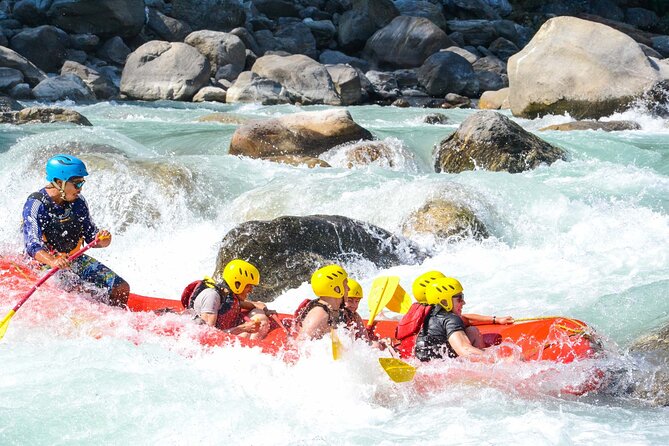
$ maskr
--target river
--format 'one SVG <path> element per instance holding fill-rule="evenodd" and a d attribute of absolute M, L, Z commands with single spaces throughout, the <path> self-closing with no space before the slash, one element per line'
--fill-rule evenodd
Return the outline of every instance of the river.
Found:
<path fill-rule="evenodd" d="M 516 316 L 566 315 L 585 321 L 602 336 L 607 354 L 593 364 L 562 366 L 557 374 L 544 374 L 541 364 L 495 365 L 488 379 L 461 379 L 430 391 L 390 382 L 376 362 L 377 351 L 345 340 L 348 350 L 341 361 L 332 362 L 326 339 L 306 347 L 310 357 L 292 365 L 248 348 L 206 349 L 186 338 L 175 339 L 133 329 L 138 316 L 90 302 L 81 294 L 64 292 L 47 283 L 15 316 L 0 346 L 0 445 L 116 444 L 375 445 L 418 444 L 601 444 L 664 445 L 669 443 L 669 408 L 657 408 L 645 401 L 606 391 L 578 397 L 559 392 L 565 382 L 577 379 L 591 367 L 637 370 L 638 376 L 651 377 L 652 368 L 625 352 L 635 338 L 669 322 L 669 122 L 634 110 L 609 118 L 639 121 L 643 130 L 608 133 L 597 131 L 539 132 L 540 127 L 572 120 L 566 115 L 514 121 L 567 151 L 570 158 L 520 174 L 479 171 L 437 175 L 432 168 L 434 146 L 476 110 L 444 110 L 448 125 L 425 125 L 422 118 L 435 110 L 370 106 L 349 107 L 353 119 L 393 148 L 393 159 L 349 168 L 341 147 L 323 156 L 334 167 L 310 169 L 226 155 L 236 125 L 196 121 L 207 113 L 224 112 L 243 118 L 268 118 L 319 107 L 210 104 L 102 102 L 90 105 L 63 103 L 90 119 L 92 128 L 59 124 L 0 126 L 0 255 L 21 252 L 20 214 L 27 195 L 44 185 L 44 162 L 59 147 L 67 147 L 87 161 L 90 173 L 83 191 L 97 225 L 114 233 L 113 245 L 93 253 L 127 280 L 135 293 L 177 299 L 186 283 L 213 272 L 219 244 L 226 232 L 243 221 L 291 215 L 336 214 L 366 221 L 399 234 L 407 217 L 428 199 L 441 197 L 468 205 L 489 230 L 490 239 L 442 242 L 426 236 L 414 240 L 435 254 L 421 265 L 404 265 L 381 271 L 364 260 L 345 265 L 367 293 L 375 276 L 397 274 L 406 290 L 420 273 L 434 268 L 461 280 L 468 296 L 465 312 Z M 280 296 L 270 307 L 289 313 L 311 292 L 307 283 Z M 6 282 L 0 288 L 0 316 L 6 314 L 20 297 Z M 190 325 L 188 318 L 167 314 L 170 323 Z M 487 371 L 453 365 L 482 376 Z"/>

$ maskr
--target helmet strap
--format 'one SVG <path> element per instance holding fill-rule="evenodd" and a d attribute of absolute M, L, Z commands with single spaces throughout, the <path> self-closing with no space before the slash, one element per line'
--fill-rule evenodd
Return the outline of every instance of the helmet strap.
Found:
<path fill-rule="evenodd" d="M 62 180 L 59 181 L 61 181 L 61 185 L 59 185 L 56 181 L 58 180 L 51 181 L 51 185 L 59 190 L 61 200 L 65 201 L 65 186 L 64 186 L 66 182 Z"/>

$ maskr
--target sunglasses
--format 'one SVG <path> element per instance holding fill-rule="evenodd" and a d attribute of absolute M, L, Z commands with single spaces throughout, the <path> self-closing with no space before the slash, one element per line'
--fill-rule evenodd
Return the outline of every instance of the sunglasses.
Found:
<path fill-rule="evenodd" d="M 452 299 L 459 299 L 464 300 L 464 294 L 460 293 L 461 294 L 457 294 L 452 297 Z"/>
<path fill-rule="evenodd" d="M 81 189 L 85 183 L 86 181 L 83 179 L 80 180 L 75 182 L 70 180 L 67 180 L 77 189 Z"/>

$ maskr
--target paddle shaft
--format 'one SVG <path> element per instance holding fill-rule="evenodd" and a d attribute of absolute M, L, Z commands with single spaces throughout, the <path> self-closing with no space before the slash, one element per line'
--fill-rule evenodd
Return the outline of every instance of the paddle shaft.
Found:
<path fill-rule="evenodd" d="M 26 294 L 15 306 L 12 310 L 12 313 L 16 313 L 31 296 L 38 288 L 57 272 L 61 269 L 57 267 L 54 267 L 43 276 Z M 69 263 L 79 257 L 89 249 L 95 246 L 100 240 L 96 237 L 93 241 L 83 247 L 75 253 L 68 257 Z"/>

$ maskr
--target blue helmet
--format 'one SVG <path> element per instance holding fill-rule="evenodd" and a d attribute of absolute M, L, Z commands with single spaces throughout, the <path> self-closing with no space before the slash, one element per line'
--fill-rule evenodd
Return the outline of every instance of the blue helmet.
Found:
<path fill-rule="evenodd" d="M 88 175 L 85 164 L 79 159 L 70 155 L 60 154 L 54 156 L 47 161 L 46 166 L 46 177 L 47 181 L 52 182 L 58 179 L 66 181 L 74 177 L 84 177 Z"/>

